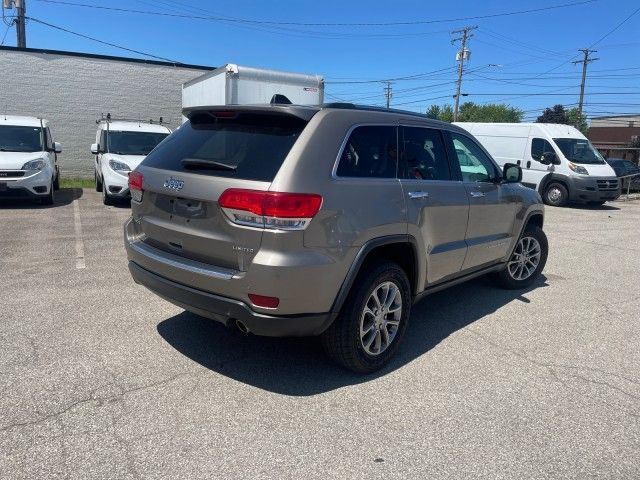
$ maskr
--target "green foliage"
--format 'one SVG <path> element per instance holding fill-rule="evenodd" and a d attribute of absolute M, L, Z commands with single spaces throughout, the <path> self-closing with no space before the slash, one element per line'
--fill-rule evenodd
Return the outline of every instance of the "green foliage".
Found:
<path fill-rule="evenodd" d="M 568 124 L 574 126 L 579 130 L 586 136 L 588 133 L 589 127 L 586 118 L 584 114 L 580 115 L 577 106 L 567 111 L 567 115 Z"/>
<path fill-rule="evenodd" d="M 543 111 L 542 115 L 537 118 L 536 123 L 541 123 L 569 124 L 567 113 L 563 105 L 558 104 L 551 108 L 547 108 Z"/>
<path fill-rule="evenodd" d="M 453 107 L 449 105 L 437 106 L 439 105 L 432 105 L 426 112 L 427 117 L 438 120 L 449 122 L 453 122 Z"/>
<path fill-rule="evenodd" d="M 61 177 L 60 182 L 61 188 L 94 188 L 95 184 L 94 179 L 82 178 L 69 178 Z"/>
<path fill-rule="evenodd" d="M 523 112 L 519 109 L 506 104 L 487 104 L 481 105 L 470 102 L 464 102 L 459 109 L 458 121 L 463 122 L 486 122 L 509 123 L 517 123 L 521 121 L 523 117 Z M 453 122 L 453 107 L 450 105 L 437 106 L 439 105 L 433 105 L 427 110 L 426 115 L 431 118 L 449 122 Z"/>
<path fill-rule="evenodd" d="M 587 135 L 589 129 L 585 115 L 580 115 L 577 107 L 567 110 L 563 106 L 558 104 L 551 108 L 547 108 L 543 111 L 542 115 L 537 118 L 537 123 L 550 123 L 571 125 L 574 126 L 585 135 Z"/>

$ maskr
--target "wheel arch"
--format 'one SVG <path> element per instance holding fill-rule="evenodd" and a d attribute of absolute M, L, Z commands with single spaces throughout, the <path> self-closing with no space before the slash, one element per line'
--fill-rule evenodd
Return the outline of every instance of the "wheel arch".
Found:
<path fill-rule="evenodd" d="M 421 280 L 420 259 L 417 240 L 412 235 L 394 235 L 373 239 L 365 243 L 360 249 L 347 273 L 334 302 L 332 309 L 332 321 L 342 308 L 351 289 L 357 278 L 364 270 L 369 265 L 386 260 L 398 263 L 405 271 L 410 282 L 412 295 L 415 295 Z"/>
<path fill-rule="evenodd" d="M 540 195 L 544 198 L 545 192 L 549 184 L 554 183 L 559 183 L 563 185 L 566 189 L 569 196 L 571 195 L 570 182 L 566 176 L 566 175 L 554 173 L 549 173 L 544 177 L 540 183 L 538 191 Z"/>

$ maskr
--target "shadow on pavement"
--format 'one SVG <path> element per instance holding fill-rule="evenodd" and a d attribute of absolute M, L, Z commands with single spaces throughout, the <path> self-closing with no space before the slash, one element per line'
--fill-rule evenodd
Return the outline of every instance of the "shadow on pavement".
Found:
<path fill-rule="evenodd" d="M 28 198 L 20 199 L 0 199 L 0 209 L 50 209 L 71 204 L 73 200 L 81 198 L 83 195 L 83 190 L 80 188 L 62 188 L 59 190 L 54 192 L 54 205 L 44 205 L 40 203 L 39 199 Z"/>
<path fill-rule="evenodd" d="M 530 302 L 523 295 L 536 288 L 548 286 L 546 277 L 542 276 L 534 285 L 527 289 L 518 291 L 500 289 L 488 278 L 481 278 L 429 296 L 413 307 L 410 324 L 402 345 L 393 361 L 382 370 L 370 375 L 358 375 L 336 366 L 325 357 L 319 342 L 316 338 L 271 338 L 246 335 L 228 329 L 214 321 L 185 312 L 163 321 L 157 327 L 159 334 L 179 352 L 212 371 L 255 387 L 280 394 L 295 396 L 309 396 L 333 390 L 348 385 L 367 382 L 400 368 L 429 351 L 453 333 L 467 326 L 513 301 Z"/>
<path fill-rule="evenodd" d="M 620 210 L 620 208 L 611 204 L 607 203 L 608 204 L 600 205 L 578 204 L 571 204 L 567 206 L 570 208 L 580 210 L 606 211 L 616 211 Z M 562 207 L 565 208 L 567 207 Z"/>

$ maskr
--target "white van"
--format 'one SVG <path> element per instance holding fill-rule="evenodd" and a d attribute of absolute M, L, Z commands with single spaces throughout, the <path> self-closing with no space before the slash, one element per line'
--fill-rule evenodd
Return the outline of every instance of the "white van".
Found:
<path fill-rule="evenodd" d="M 104 205 L 111 205 L 115 200 L 128 198 L 130 194 L 128 187 L 128 176 L 156 146 L 170 134 L 171 130 L 165 125 L 148 122 L 111 119 L 110 115 L 97 121 L 96 143 L 91 145 L 91 153 L 95 155 L 95 171 L 96 191 L 101 192 Z"/>
<path fill-rule="evenodd" d="M 47 119 L 33 117 L 0 115 L 0 198 L 34 198 L 40 200 L 42 204 L 50 205 L 54 203 L 54 190 L 59 189 L 59 170 L 57 160 L 57 154 L 61 153 L 61 145 L 53 140 Z"/>
<path fill-rule="evenodd" d="M 577 129 L 569 125 L 537 123 L 475 123 L 459 122 L 455 124 L 470 132 L 489 152 L 502 167 L 506 162 L 521 165 L 523 172 L 522 184 L 537 190 L 548 205 L 561 206 L 569 202 L 575 202 L 599 205 L 619 197 L 621 192 L 620 183 L 613 170 L 585 136 Z"/>

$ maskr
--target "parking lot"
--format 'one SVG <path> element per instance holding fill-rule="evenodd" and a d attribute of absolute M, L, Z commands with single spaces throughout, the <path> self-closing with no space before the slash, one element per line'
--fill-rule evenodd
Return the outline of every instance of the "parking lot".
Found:
<path fill-rule="evenodd" d="M 434 295 L 414 307 L 406 340 L 398 357 L 384 371 L 368 377 L 351 374 L 328 363 L 315 339 L 272 339 L 246 336 L 178 309 L 131 281 L 122 244 L 122 225 L 128 215 L 128 206 L 104 207 L 94 190 L 61 190 L 54 207 L 13 204 L 0 206 L 0 274 L 2 278 L 0 329 L 0 477 L 5 478 L 437 478 L 640 478 L 640 202 L 617 202 L 601 208 L 547 208 L 546 228 L 551 249 L 543 280 L 526 292 L 503 291 L 484 278 Z"/>

